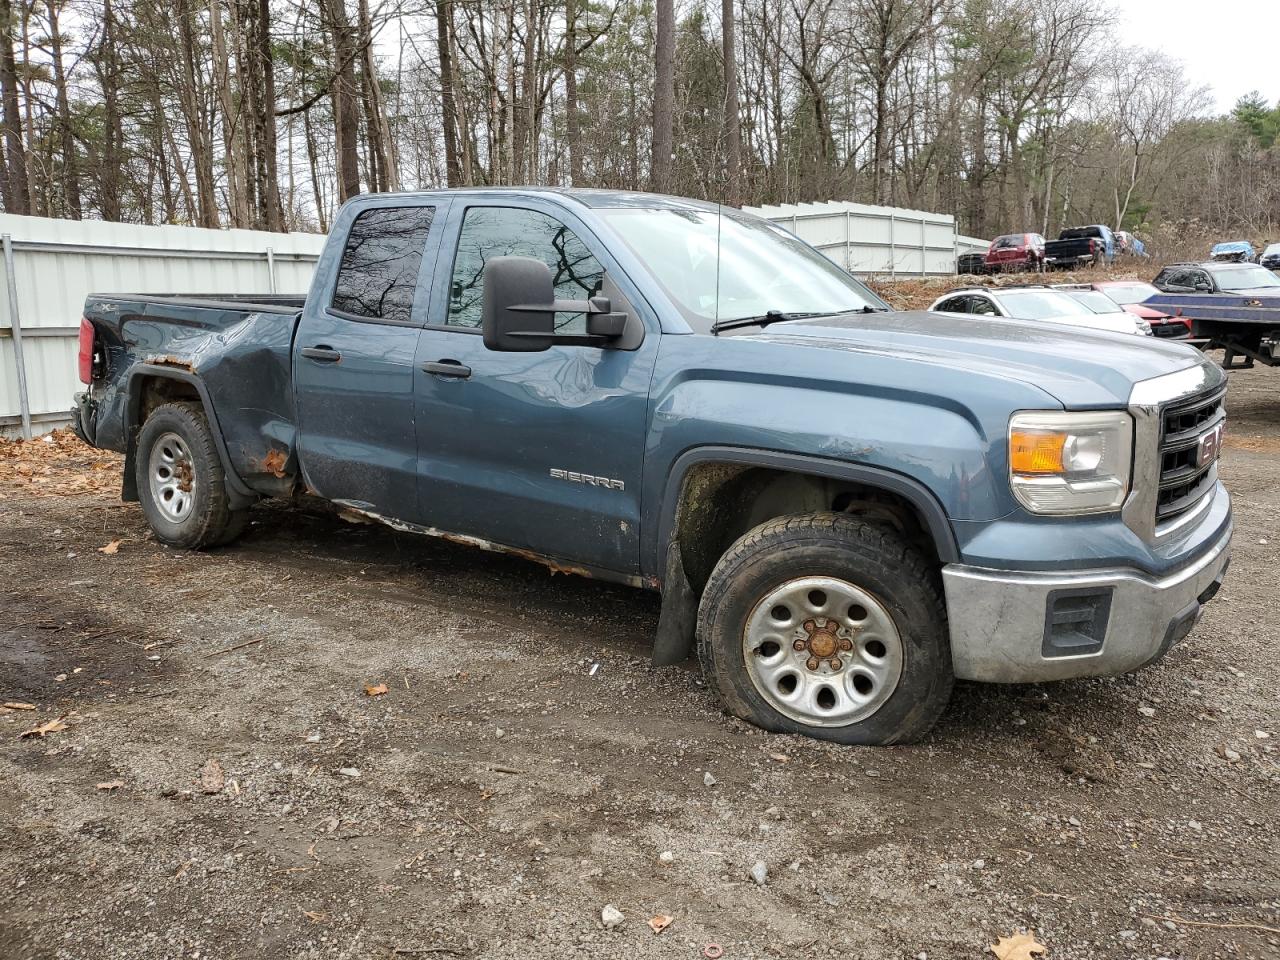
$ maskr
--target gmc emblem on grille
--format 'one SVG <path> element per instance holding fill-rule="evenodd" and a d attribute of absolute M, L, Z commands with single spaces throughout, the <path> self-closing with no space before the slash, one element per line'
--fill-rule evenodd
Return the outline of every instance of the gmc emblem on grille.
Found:
<path fill-rule="evenodd" d="M 1224 431 L 1225 423 L 1220 423 L 1215 427 L 1201 436 L 1198 441 L 1197 466 L 1204 467 L 1218 458 L 1221 451 L 1221 444 Z"/>

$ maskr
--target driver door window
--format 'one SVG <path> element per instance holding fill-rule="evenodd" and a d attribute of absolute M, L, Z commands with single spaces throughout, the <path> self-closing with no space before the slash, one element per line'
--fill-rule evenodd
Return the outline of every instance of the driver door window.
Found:
<path fill-rule="evenodd" d="M 490 259 L 505 256 L 524 256 L 541 260 L 551 269 L 556 299 L 583 300 L 599 294 L 605 270 L 575 234 L 555 218 L 533 210 L 485 206 L 468 208 L 463 220 L 451 280 L 446 326 L 478 329 L 481 323 L 484 266 Z M 557 313 L 555 320 L 556 332 L 566 334 L 586 334 L 585 315 L 580 313 Z"/>

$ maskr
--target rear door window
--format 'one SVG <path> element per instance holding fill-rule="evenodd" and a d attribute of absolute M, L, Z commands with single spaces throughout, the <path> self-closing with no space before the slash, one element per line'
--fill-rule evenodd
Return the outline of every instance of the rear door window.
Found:
<path fill-rule="evenodd" d="M 982 316 L 999 316 L 1000 312 L 994 303 L 988 298 L 984 296 L 971 296 L 968 311 L 969 313 Z"/>
<path fill-rule="evenodd" d="M 413 304 L 423 253 L 436 208 L 431 206 L 377 208 L 362 211 L 353 222 L 343 250 L 330 309 L 353 319 L 411 324 Z"/>

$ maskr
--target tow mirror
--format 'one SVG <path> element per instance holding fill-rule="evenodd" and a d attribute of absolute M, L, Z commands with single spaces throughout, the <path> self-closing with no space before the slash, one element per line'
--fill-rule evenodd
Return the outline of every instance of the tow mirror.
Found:
<path fill-rule="evenodd" d="M 483 274 L 482 326 L 484 344 L 490 350 L 515 352 L 535 352 L 548 350 L 554 340 L 554 288 L 550 271 L 546 264 L 534 258 L 511 256 L 496 258 L 485 263 Z"/>
<path fill-rule="evenodd" d="M 627 330 L 627 313 L 613 311 L 610 298 L 599 296 L 586 300 L 556 300 L 551 271 L 542 260 L 526 257 L 510 256 L 495 258 L 485 265 L 483 279 L 482 331 L 486 348 L 499 351 L 530 352 L 547 350 L 554 344 L 604 347 L 623 337 Z M 586 335 L 555 334 L 555 313 L 580 313 L 586 316 Z"/>

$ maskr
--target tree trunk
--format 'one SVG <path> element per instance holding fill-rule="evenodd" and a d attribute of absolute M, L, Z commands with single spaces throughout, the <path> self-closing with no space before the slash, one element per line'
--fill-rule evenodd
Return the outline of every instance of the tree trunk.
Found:
<path fill-rule="evenodd" d="M 256 79 L 260 84 L 255 120 L 256 160 L 259 182 L 257 193 L 262 224 L 270 231 L 279 232 L 285 228 L 278 179 L 278 144 L 275 115 L 276 105 L 274 66 L 270 35 L 271 13 L 268 0 L 258 0 L 255 21 L 256 37 Z"/>
<path fill-rule="evenodd" d="M 29 179 L 27 173 L 27 162 L 22 133 L 22 119 L 18 98 L 17 67 L 13 47 L 15 18 L 10 0 L 0 0 L 0 97 L 3 101 L 3 108 L 6 172 L 4 203 L 6 212 L 24 215 L 31 213 Z"/>
<path fill-rule="evenodd" d="M 675 25 L 674 0 L 656 0 L 655 77 L 653 100 L 653 122 L 650 189 L 658 193 L 670 190 L 673 156 Z"/>
<path fill-rule="evenodd" d="M 100 190 L 99 203 L 103 220 L 119 221 L 122 215 L 121 192 L 123 176 L 123 133 L 118 97 L 119 69 L 117 54 L 116 21 L 111 0 L 104 0 L 101 38 L 98 47 L 98 68 L 100 85 L 103 91 L 103 116 L 104 124 L 102 154 L 99 174 Z"/>
<path fill-rule="evenodd" d="M 58 0 L 48 0 L 51 49 L 60 145 L 62 157 L 62 172 L 63 194 L 66 208 L 64 214 L 72 219 L 78 220 L 82 218 L 82 208 L 79 184 L 78 156 L 70 112 L 59 19 Z"/>
<path fill-rule="evenodd" d="M 359 119 L 356 97 L 357 86 L 353 63 L 356 53 L 351 27 L 347 17 L 343 0 L 322 0 L 327 28 L 331 37 L 336 75 L 333 82 L 332 95 L 335 124 L 339 203 L 343 202 L 361 193 L 358 144 L 359 134 Z"/>
<path fill-rule="evenodd" d="M 722 49 L 724 84 L 724 110 L 726 147 L 726 179 L 724 201 L 735 208 L 741 204 L 741 133 L 734 20 L 734 0 L 722 0 Z"/>
<path fill-rule="evenodd" d="M 570 186 L 584 186 L 582 158 L 577 82 L 577 0 L 565 0 L 566 33 L 564 41 L 565 47 L 565 104 L 570 176 Z"/>
<path fill-rule="evenodd" d="M 224 162 L 227 184 L 227 205 L 232 227 L 249 228 L 250 216 L 245 184 L 247 177 L 244 152 L 239 146 L 239 130 L 243 121 L 234 95 L 230 62 L 226 48 L 222 10 L 220 0 L 209 0 L 213 78 L 222 115 L 221 124 Z"/>
<path fill-rule="evenodd" d="M 452 15 L 452 0 L 436 0 L 437 51 L 439 62 L 443 132 L 447 186 L 452 187 L 462 186 L 463 181 L 459 155 L 459 136 L 451 49 Z"/>
<path fill-rule="evenodd" d="M 216 228 L 220 225 L 214 184 L 212 146 L 203 124 L 203 113 L 200 106 L 203 98 L 203 84 L 201 78 L 204 63 L 199 63 L 195 40 L 194 13 L 190 0 L 180 0 L 174 12 L 182 54 L 182 86 L 178 93 L 188 130 L 190 160 L 194 172 L 197 210 L 196 221 L 200 227 Z"/>

